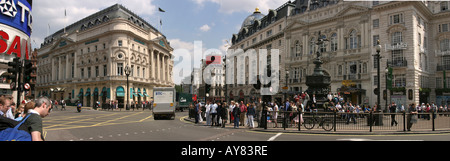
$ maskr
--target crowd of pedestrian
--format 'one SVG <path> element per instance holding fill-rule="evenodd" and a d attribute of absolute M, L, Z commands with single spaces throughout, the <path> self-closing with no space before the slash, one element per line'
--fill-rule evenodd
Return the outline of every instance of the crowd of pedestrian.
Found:
<path fill-rule="evenodd" d="M 32 141 L 44 141 L 43 133 L 43 129 L 42 118 L 48 116 L 53 108 L 52 101 L 46 97 L 41 97 L 35 100 L 23 101 L 16 109 L 15 103 L 8 98 L 2 96 L 0 99 L 0 132 L 6 129 L 16 125 L 20 122 L 25 121 L 19 128 L 19 129 L 27 132 L 31 135 Z"/>
<path fill-rule="evenodd" d="M 254 128 L 256 122 L 261 126 L 263 106 L 267 112 L 267 118 L 268 122 L 273 122 L 274 128 L 278 128 L 280 115 L 282 118 L 295 127 L 301 126 L 304 122 L 303 117 L 304 114 L 310 114 L 319 111 L 317 104 L 317 100 L 315 95 L 310 96 L 307 92 L 303 92 L 300 94 L 294 95 L 282 102 L 263 102 L 259 99 L 253 102 L 232 101 L 228 104 L 225 102 L 208 102 L 204 104 L 196 102 L 189 107 L 194 111 L 195 117 L 195 123 L 202 123 L 204 120 L 208 126 L 223 126 L 228 123 L 236 128 L 240 126 L 245 126 L 249 128 Z M 357 124 L 357 118 L 369 117 L 368 113 L 377 113 L 383 111 L 386 113 L 391 113 L 391 126 L 398 126 L 395 113 L 408 113 L 408 130 L 410 130 L 412 123 L 416 122 L 416 119 L 430 119 L 430 112 L 437 114 L 441 113 L 447 115 L 450 110 L 450 106 L 438 106 L 433 103 L 417 105 L 411 104 L 406 107 L 402 104 L 398 105 L 394 102 L 390 103 L 385 109 L 377 108 L 377 105 L 371 106 L 364 104 L 355 104 L 351 102 L 346 102 L 343 97 L 337 94 L 329 93 L 321 111 L 328 112 L 336 112 L 339 119 L 344 120 L 346 124 Z M 375 122 L 377 118 L 373 117 L 372 121 Z"/>

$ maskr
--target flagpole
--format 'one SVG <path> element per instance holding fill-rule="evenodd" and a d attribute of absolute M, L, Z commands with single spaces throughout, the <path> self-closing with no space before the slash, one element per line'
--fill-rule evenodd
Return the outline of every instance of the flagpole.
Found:
<path fill-rule="evenodd" d="M 64 12 L 65 17 L 64 18 L 64 24 L 65 22 L 64 26 L 65 24 L 64 29 L 64 33 L 66 33 L 67 21 L 67 17 L 66 8 Z"/>
<path fill-rule="evenodd" d="M 161 13 L 166 11 L 164 10 L 159 7 L 158 9 L 159 13 L 158 14 L 158 18 L 160 21 L 159 20 L 160 31 L 162 35 L 163 26 L 162 28 L 163 25 L 162 22 Z"/>
<path fill-rule="evenodd" d="M 160 15 L 160 13 L 158 13 L 158 19 L 160 20 L 159 23 L 159 29 L 162 34 L 162 27 L 161 20 L 162 22 Z"/>

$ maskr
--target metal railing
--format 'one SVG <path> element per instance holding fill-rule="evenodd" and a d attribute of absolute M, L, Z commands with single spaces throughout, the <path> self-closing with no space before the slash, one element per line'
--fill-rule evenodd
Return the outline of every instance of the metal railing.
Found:
<path fill-rule="evenodd" d="M 300 131 L 309 130 L 342 131 L 366 131 L 370 132 L 377 131 L 408 131 L 407 126 L 409 113 L 359 113 L 337 112 L 309 112 L 269 111 L 267 113 L 267 128 L 282 128 L 285 130 L 296 130 Z M 420 113 L 416 116 L 418 117 L 417 122 L 412 124 L 411 131 L 427 131 L 446 130 L 450 130 L 450 112 L 432 112 L 428 113 Z M 275 113 L 278 114 L 275 120 Z"/>

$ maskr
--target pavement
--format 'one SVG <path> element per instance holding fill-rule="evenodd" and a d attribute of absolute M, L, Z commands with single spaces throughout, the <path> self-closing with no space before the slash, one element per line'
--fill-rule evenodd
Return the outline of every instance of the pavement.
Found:
<path fill-rule="evenodd" d="M 258 128 L 258 124 L 255 120 L 255 128 L 251 129 L 247 126 L 239 126 L 239 129 L 247 129 L 252 131 L 272 133 L 293 133 L 316 134 L 324 134 L 347 135 L 397 135 L 420 134 L 443 134 L 450 133 L 450 129 L 438 130 L 433 131 L 430 129 L 414 129 L 414 124 L 412 130 L 412 131 L 386 130 L 378 130 L 374 129 L 371 133 L 369 130 L 354 130 L 354 128 L 350 128 L 340 127 L 335 131 L 334 130 L 330 131 L 326 131 L 320 128 L 315 128 L 310 130 L 306 129 L 302 126 L 301 127 L 300 132 L 297 127 L 295 128 L 286 128 L 285 130 L 280 122 L 278 128 L 274 128 L 272 123 L 269 123 L 267 129 L 262 128 Z M 195 118 L 190 118 L 186 116 L 180 119 L 186 122 L 194 124 L 195 122 Z M 142 111 L 142 109 L 136 110 L 127 110 L 124 109 L 120 110 L 114 110 L 110 112 L 132 112 L 136 111 L 137 112 Z M 229 124 L 229 119 L 227 124 L 226 122 L 226 128 L 234 129 L 234 123 Z M 83 110 L 95 110 L 91 107 L 82 107 Z M 72 109 L 76 108 L 76 106 L 66 106 L 66 109 Z M 207 126 L 205 121 L 198 124 Z M 58 110 L 61 110 L 61 106 L 58 106 Z M 102 109 L 97 109 L 100 110 Z"/>
<path fill-rule="evenodd" d="M 450 133 L 450 130 L 434 130 L 436 131 L 421 129 L 416 129 L 412 128 L 412 131 L 408 131 L 388 130 L 384 130 L 378 131 L 374 130 L 371 132 L 368 130 L 355 130 L 351 128 L 343 128 L 341 126 L 338 130 L 326 131 L 320 128 L 315 128 L 310 130 L 306 129 L 302 126 L 301 127 L 300 132 L 297 127 L 295 128 L 283 128 L 280 122 L 278 128 L 268 127 L 274 125 L 269 123 L 267 129 L 262 128 L 258 128 L 258 124 L 255 120 L 255 128 L 251 129 L 247 126 L 239 126 L 239 129 L 247 129 L 253 131 L 272 133 L 293 133 L 316 134 L 323 134 L 346 135 L 399 135 L 422 134 L 445 134 Z M 187 116 L 183 117 L 184 121 L 189 122 L 193 124 L 195 123 L 195 118 L 190 118 Z M 230 124 L 228 119 L 228 123 L 226 123 L 226 128 L 234 128 L 234 123 Z M 205 121 L 198 124 L 207 126 Z"/>

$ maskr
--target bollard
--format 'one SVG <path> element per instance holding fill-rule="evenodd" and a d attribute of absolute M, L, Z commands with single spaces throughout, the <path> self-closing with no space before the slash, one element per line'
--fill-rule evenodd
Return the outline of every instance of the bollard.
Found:
<path fill-rule="evenodd" d="M 284 112 L 283 125 L 284 130 L 286 130 L 286 112 Z"/>
<path fill-rule="evenodd" d="M 262 113 L 263 118 L 262 122 L 263 120 L 263 126 L 266 131 L 267 129 L 267 108 L 266 106 L 263 110 L 263 115 Z"/>
<path fill-rule="evenodd" d="M 298 112 L 298 116 L 296 117 L 300 118 L 298 120 L 298 131 L 301 131 L 301 118 L 303 117 L 300 117 L 302 113 L 300 109 Z"/>
<path fill-rule="evenodd" d="M 334 119 L 333 124 L 334 132 L 336 132 L 336 125 L 337 117 L 337 113 L 338 112 L 334 111 Z"/>
<path fill-rule="evenodd" d="M 435 112 L 433 109 L 432 114 L 432 131 L 435 131 Z"/>
<path fill-rule="evenodd" d="M 369 120 L 370 132 L 372 132 L 373 116 L 372 110 L 369 115 Z"/>
<path fill-rule="evenodd" d="M 403 131 L 406 131 L 406 111 L 403 111 L 403 115 L 402 113 L 403 117 Z"/>

